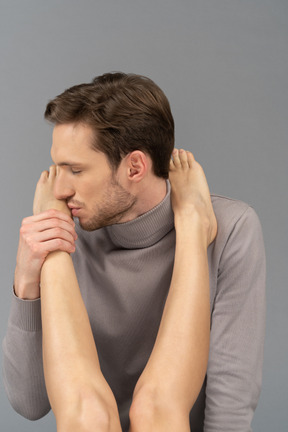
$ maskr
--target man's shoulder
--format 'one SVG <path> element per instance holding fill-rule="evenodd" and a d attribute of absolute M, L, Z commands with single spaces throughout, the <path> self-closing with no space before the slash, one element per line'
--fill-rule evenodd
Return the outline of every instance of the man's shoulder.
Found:
<path fill-rule="evenodd" d="M 218 225 L 218 234 L 222 237 L 227 238 L 237 224 L 240 225 L 245 226 L 245 231 L 250 230 L 260 225 L 258 217 L 254 209 L 248 204 L 240 200 L 235 199 L 215 194 L 211 194 L 211 199 L 216 217 Z"/>
<path fill-rule="evenodd" d="M 218 216 L 228 221 L 232 219 L 241 217 L 250 207 L 250 205 L 242 201 L 228 197 L 216 194 L 211 194 L 211 199 L 216 217 Z"/>

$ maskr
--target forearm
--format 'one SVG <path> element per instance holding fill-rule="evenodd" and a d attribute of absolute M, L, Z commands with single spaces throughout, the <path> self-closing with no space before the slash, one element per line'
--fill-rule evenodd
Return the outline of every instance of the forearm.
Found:
<path fill-rule="evenodd" d="M 57 252 L 49 255 L 43 266 L 41 276 L 41 292 L 43 339 L 43 356 L 45 377 L 48 394 L 53 411 L 57 418 L 57 411 L 61 411 L 68 406 L 77 405 L 83 396 L 88 396 L 85 392 L 94 391 L 101 397 L 105 398 L 111 391 L 101 372 L 94 340 L 87 313 L 78 284 L 71 257 L 66 252 Z"/>
<path fill-rule="evenodd" d="M 189 412 L 198 395 L 204 379 L 208 360 L 209 344 L 210 312 L 209 299 L 209 275 L 207 255 L 207 246 L 201 231 L 188 220 L 181 219 L 176 227 L 176 245 L 174 266 L 170 289 L 168 294 L 159 330 L 152 354 L 138 383 L 138 388 L 148 383 L 153 383 L 153 388 L 162 393 L 168 398 L 172 397 L 179 406 Z"/>

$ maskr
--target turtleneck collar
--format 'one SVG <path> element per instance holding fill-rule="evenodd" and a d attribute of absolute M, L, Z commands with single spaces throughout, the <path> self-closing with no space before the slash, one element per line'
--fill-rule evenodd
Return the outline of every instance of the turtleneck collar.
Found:
<path fill-rule="evenodd" d="M 149 211 L 129 222 L 112 225 L 104 228 L 107 232 L 114 244 L 121 246 L 127 249 L 135 249 L 149 247 L 156 243 L 174 228 L 174 216 L 171 204 L 171 200 L 170 196 L 171 192 L 169 180 L 167 183 L 167 193 L 164 199 L 156 206 Z"/>

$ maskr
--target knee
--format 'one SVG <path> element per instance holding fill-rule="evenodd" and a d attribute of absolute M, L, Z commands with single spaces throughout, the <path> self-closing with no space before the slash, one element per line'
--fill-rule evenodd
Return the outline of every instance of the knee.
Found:
<path fill-rule="evenodd" d="M 136 432 L 144 430 L 146 431 L 155 430 L 155 426 L 160 426 L 168 424 L 174 424 L 176 419 L 181 415 L 172 398 L 160 393 L 158 390 L 152 387 L 144 387 L 134 395 L 129 414 L 130 419 L 131 429 Z"/>
<path fill-rule="evenodd" d="M 129 412 L 130 425 L 132 430 L 138 432 L 138 425 L 145 425 L 147 428 L 152 430 L 153 421 L 153 417 L 155 413 L 156 406 L 155 405 L 155 401 L 153 398 L 153 389 L 141 390 L 134 394 L 131 406 Z"/>
<path fill-rule="evenodd" d="M 62 432 L 93 432 L 96 430 L 100 432 L 110 432 L 115 429 L 114 426 L 118 421 L 118 414 L 116 409 L 103 400 L 96 394 L 91 394 L 88 396 L 86 395 L 79 398 L 78 403 L 68 407 L 60 415 L 56 416 L 57 427 L 57 431 Z"/>
<path fill-rule="evenodd" d="M 103 411 L 99 412 L 95 411 L 90 411 L 84 414 L 84 412 L 81 413 L 77 412 L 71 413 L 64 415 L 61 419 L 57 419 L 57 432 L 92 432 L 96 430 L 100 432 L 109 432 L 111 429 L 111 421 L 109 415 Z"/>
<path fill-rule="evenodd" d="M 177 430 L 186 431 L 190 430 L 189 423 L 189 412 L 181 406 L 172 394 L 166 393 L 152 386 L 144 386 L 140 389 L 134 395 L 129 414 L 131 427 L 131 430 L 136 432 L 144 431 L 157 430 L 157 427 L 162 430 Z"/>

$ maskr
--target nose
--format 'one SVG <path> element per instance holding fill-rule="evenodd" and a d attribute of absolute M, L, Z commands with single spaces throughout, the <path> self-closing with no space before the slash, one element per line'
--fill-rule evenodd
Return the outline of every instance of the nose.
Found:
<path fill-rule="evenodd" d="M 60 175 L 58 174 L 55 180 L 54 187 L 54 195 L 56 199 L 63 200 L 67 200 L 67 199 L 72 197 L 75 193 L 75 192 L 71 184 Z"/>

